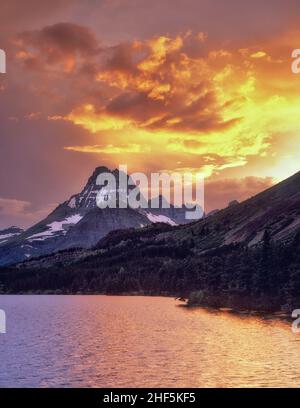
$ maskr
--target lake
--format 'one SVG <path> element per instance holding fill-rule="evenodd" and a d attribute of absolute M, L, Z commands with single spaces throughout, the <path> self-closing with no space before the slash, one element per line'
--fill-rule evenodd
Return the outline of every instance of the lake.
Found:
<path fill-rule="evenodd" d="M 300 386 L 300 334 L 292 334 L 291 325 L 283 321 L 235 315 L 224 312 L 214 312 L 203 309 L 189 309 L 179 306 L 172 298 L 151 297 L 79 296 L 26 296 L 4 296 L 0 297 L 0 308 L 6 312 L 7 324 L 7 334 L 0 334 L 0 387 L 217 387 L 245 387 L 254 386 L 265 387 Z"/>

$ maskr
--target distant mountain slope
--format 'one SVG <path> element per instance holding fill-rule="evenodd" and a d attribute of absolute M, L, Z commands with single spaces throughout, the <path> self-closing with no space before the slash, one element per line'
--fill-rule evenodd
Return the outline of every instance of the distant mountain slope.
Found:
<path fill-rule="evenodd" d="M 12 227 L 4 229 L 5 230 L 0 230 L 0 245 L 5 243 L 19 235 L 24 231 L 20 228 L 13 226 Z"/>
<path fill-rule="evenodd" d="M 262 242 L 265 231 L 268 230 L 270 236 L 273 241 L 281 242 L 291 240 L 300 229 L 300 171 L 298 173 L 263 192 L 241 203 L 239 203 L 217 212 L 209 217 L 196 223 L 192 226 L 186 226 L 173 234 L 179 239 L 193 237 L 195 243 L 199 250 L 203 250 L 215 248 L 234 243 L 242 243 L 252 247 Z"/>
<path fill-rule="evenodd" d="M 124 208 L 118 209 L 105 208 L 100 210 L 97 206 L 96 197 L 100 190 L 104 197 L 108 192 L 105 186 L 98 186 L 96 181 L 99 174 L 108 173 L 115 175 L 118 181 L 118 169 L 111 171 L 105 167 L 97 167 L 89 179 L 82 192 L 73 196 L 55 209 L 48 217 L 25 231 L 3 232 L 2 238 L 0 237 L 0 265 L 6 265 L 49 254 L 57 251 L 76 247 L 89 248 L 96 244 L 100 239 L 113 230 L 131 228 L 141 228 L 153 223 L 162 222 L 172 225 L 186 223 L 185 214 L 185 208 L 171 208 L 141 209 Z M 119 188 L 117 184 L 117 199 L 119 199 Z"/>

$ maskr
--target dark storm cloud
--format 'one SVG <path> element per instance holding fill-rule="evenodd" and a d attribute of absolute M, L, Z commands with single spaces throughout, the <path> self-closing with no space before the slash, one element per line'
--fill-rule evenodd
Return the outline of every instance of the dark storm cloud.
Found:
<path fill-rule="evenodd" d="M 88 28 L 71 23 L 58 23 L 51 26 L 47 26 L 40 30 L 37 30 L 24 32 L 15 37 L 15 42 L 18 46 L 19 50 L 18 56 L 23 59 L 26 66 L 30 69 L 41 69 L 45 65 L 54 65 L 63 62 L 69 64 L 70 70 L 75 63 L 78 57 L 86 58 L 91 55 L 95 55 L 99 51 L 96 37 Z"/>
<path fill-rule="evenodd" d="M 118 96 L 108 103 L 106 109 L 107 113 L 122 117 L 130 117 L 137 122 L 143 123 L 154 116 L 160 114 L 164 108 L 164 104 L 160 101 L 156 101 L 152 99 L 148 98 L 147 93 L 124 93 Z"/>

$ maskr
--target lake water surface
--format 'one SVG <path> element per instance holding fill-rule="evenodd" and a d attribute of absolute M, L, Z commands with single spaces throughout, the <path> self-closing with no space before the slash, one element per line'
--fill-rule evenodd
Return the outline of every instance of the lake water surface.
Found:
<path fill-rule="evenodd" d="M 171 298 L 147 297 L 69 296 L 36 296 L 0 296 L 0 309 L 5 310 L 7 318 L 7 334 L 0 334 L 0 387 L 210 387 L 287 386 L 300 387 L 300 335 L 293 334 L 289 324 L 276 320 L 265 320 L 248 316 L 242 317 L 223 312 L 210 312 L 206 310 L 177 307 L 177 303 Z"/>

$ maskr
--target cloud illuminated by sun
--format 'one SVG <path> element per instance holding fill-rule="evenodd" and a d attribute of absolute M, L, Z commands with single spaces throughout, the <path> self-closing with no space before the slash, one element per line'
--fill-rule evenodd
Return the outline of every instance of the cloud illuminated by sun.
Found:
<path fill-rule="evenodd" d="M 68 113 L 51 115 L 48 120 L 63 120 L 85 129 L 100 139 L 95 145 L 70 146 L 66 149 L 84 153 L 127 154 L 138 154 L 153 153 L 158 157 L 162 156 L 169 167 L 174 169 L 174 158 L 183 155 L 187 165 L 188 157 L 199 157 L 198 167 L 204 169 L 209 176 L 225 169 L 245 166 L 251 158 L 273 157 L 278 154 L 276 134 L 285 134 L 287 138 L 299 137 L 300 132 L 299 97 L 294 87 L 300 80 L 293 77 L 290 70 L 289 45 L 293 43 L 297 33 L 288 33 L 279 39 L 271 39 L 255 45 L 220 47 L 210 44 L 207 34 L 187 32 L 173 37 L 164 35 L 141 41 L 122 43 L 112 47 L 98 47 L 96 39 L 90 31 L 74 25 L 67 25 L 66 30 L 81 39 L 74 44 L 56 43 L 65 26 L 58 25 L 41 32 L 28 33 L 19 40 L 22 46 L 17 55 L 23 61 L 34 60 L 36 66 L 50 67 L 52 73 L 56 65 L 68 67 L 67 73 L 78 79 L 79 87 L 85 72 L 100 97 L 96 97 L 82 87 L 79 101 L 75 98 Z M 49 54 L 46 59 L 39 54 L 49 48 Z M 29 55 L 27 49 L 26 44 L 31 46 Z"/>

